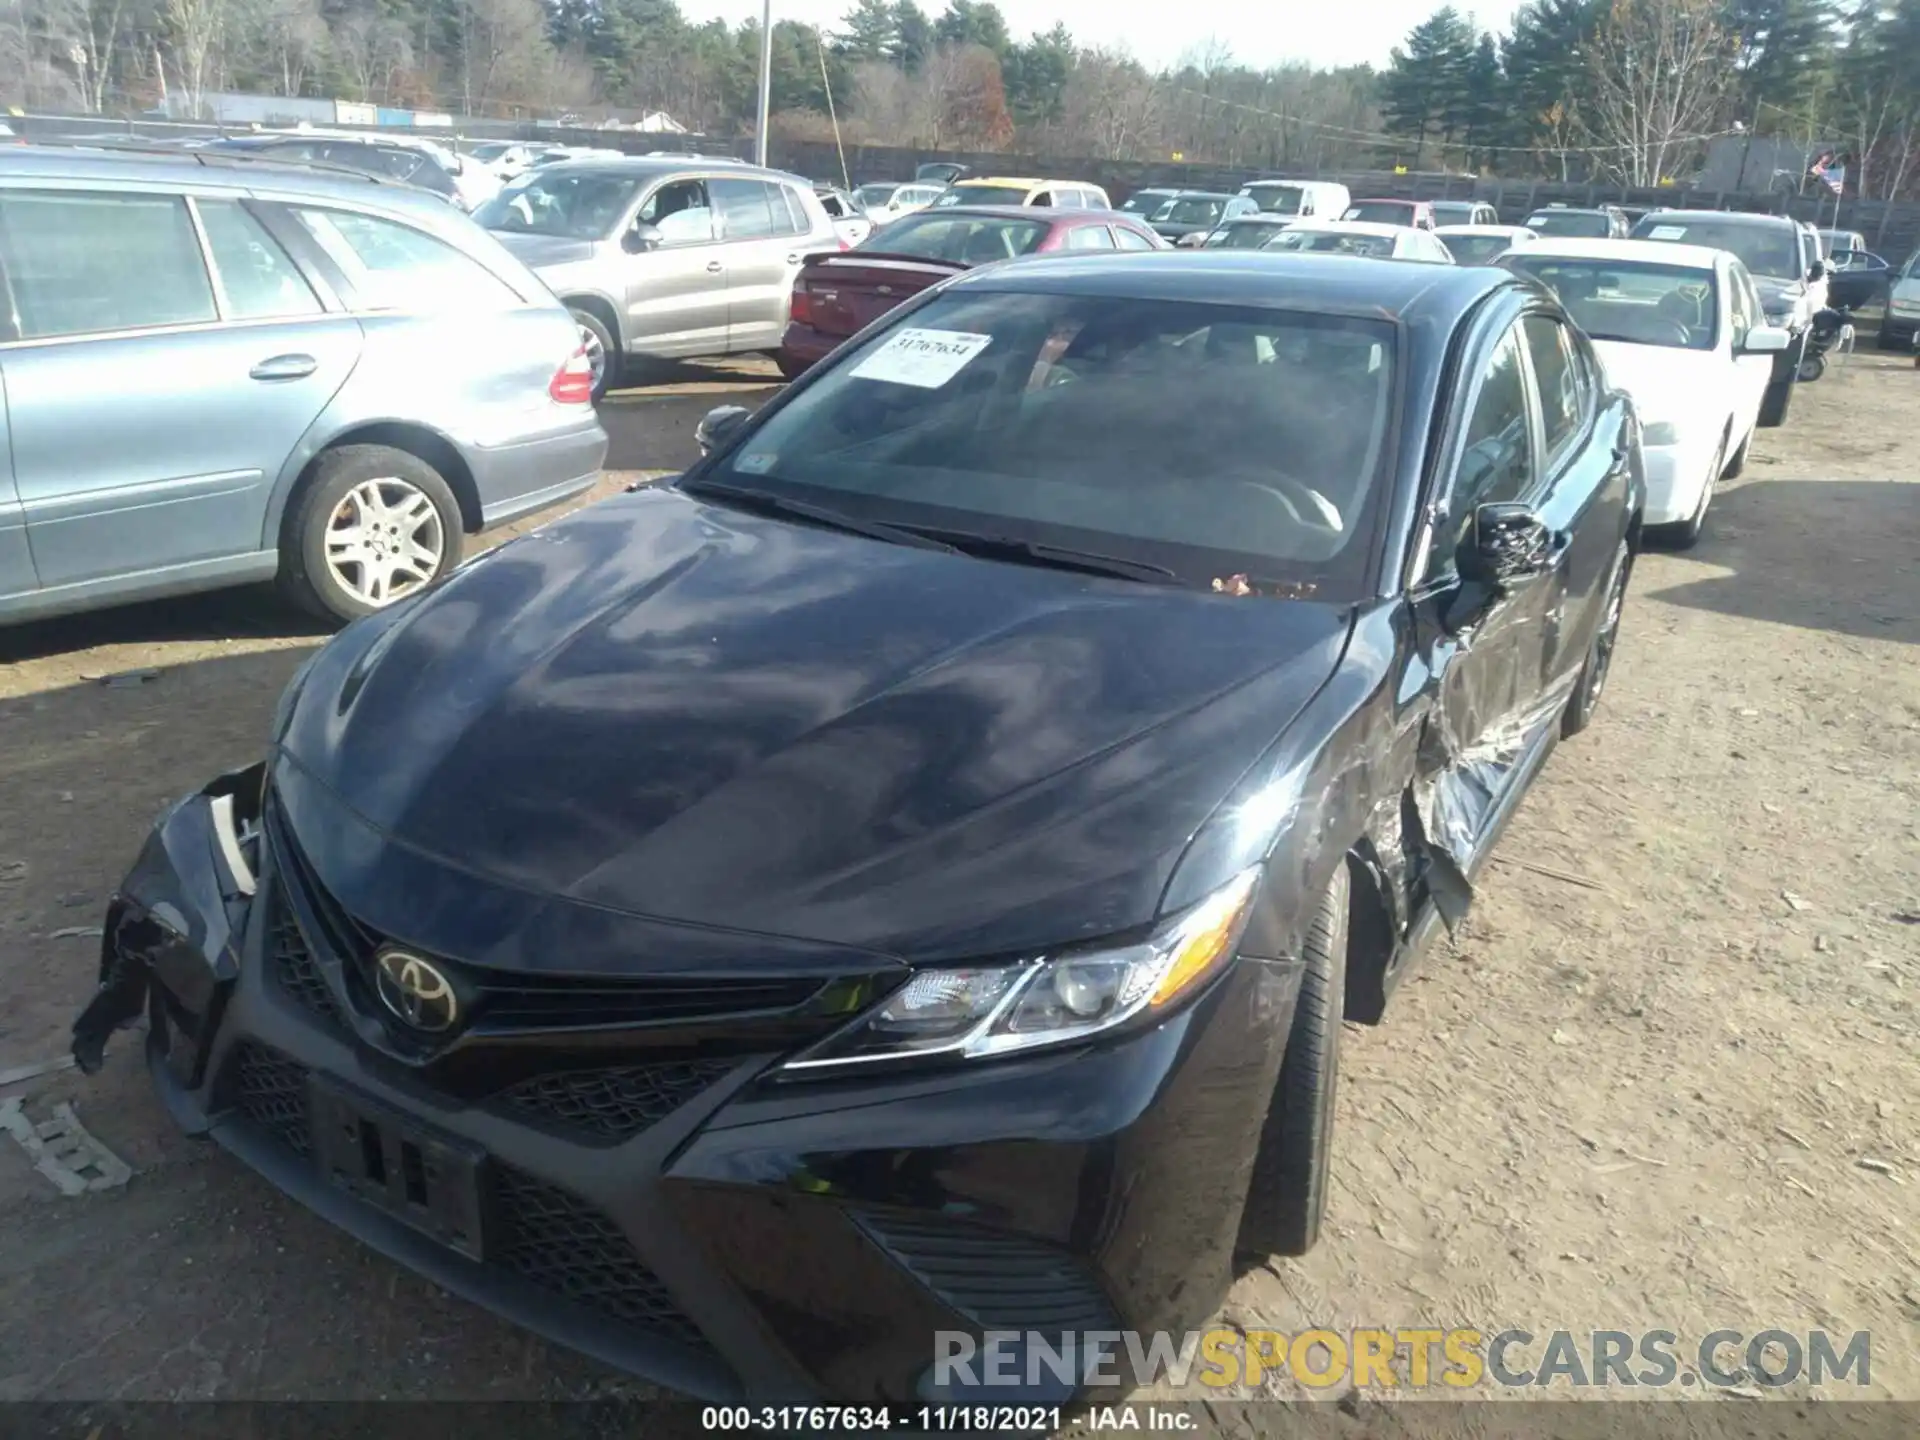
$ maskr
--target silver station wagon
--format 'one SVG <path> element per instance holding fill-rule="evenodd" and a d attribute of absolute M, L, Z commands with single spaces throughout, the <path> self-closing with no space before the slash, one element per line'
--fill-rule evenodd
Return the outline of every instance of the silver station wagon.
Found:
<path fill-rule="evenodd" d="M 463 536 L 547 506 L 592 484 L 608 443 L 590 404 L 591 376 L 576 324 L 545 285 L 482 230 L 438 198 L 394 183 L 244 157 L 23 147 L 0 151 L 0 366 L 7 448 L 0 460 L 0 622 L 276 577 L 292 599 L 323 616 L 350 619 L 422 589 L 459 562 Z"/>

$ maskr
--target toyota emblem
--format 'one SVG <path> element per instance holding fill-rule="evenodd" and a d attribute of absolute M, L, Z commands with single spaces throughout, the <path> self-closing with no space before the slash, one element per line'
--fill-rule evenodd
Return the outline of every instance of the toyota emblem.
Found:
<path fill-rule="evenodd" d="M 459 1001 L 451 980 L 442 970 L 424 958 L 405 950 L 395 948 L 381 951 L 375 957 L 377 992 L 381 1001 L 392 1014 L 412 1028 L 429 1033 L 445 1032 L 454 1026 L 459 1016 Z"/>

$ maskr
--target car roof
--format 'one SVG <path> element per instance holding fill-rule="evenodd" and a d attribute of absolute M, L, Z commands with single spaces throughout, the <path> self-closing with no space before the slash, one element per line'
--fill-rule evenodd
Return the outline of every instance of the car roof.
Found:
<path fill-rule="evenodd" d="M 955 217 L 980 217 L 1032 221 L 1086 221 L 1103 222 L 1117 219 L 1130 224 L 1138 223 L 1137 218 L 1117 211 L 1046 206 L 1024 206 L 1000 204 L 960 204 L 951 206 L 939 206 L 923 213 L 933 219 L 943 220 Z M 906 224 L 908 219 L 903 219 L 895 224 Z"/>
<path fill-rule="evenodd" d="M 1405 206 L 1410 208 L 1431 203 L 1426 201 L 1387 197 L 1367 197 L 1355 196 L 1351 200 L 1352 205 L 1369 204 L 1391 204 Z"/>
<path fill-rule="evenodd" d="M 1604 216 L 1609 218 L 1614 212 L 1614 207 L 1573 207 L 1555 203 L 1533 207 L 1528 213 L 1535 214 Z"/>
<path fill-rule="evenodd" d="M 1528 283 L 1496 268 L 1408 264 L 1402 261 L 1302 252 L 1189 249 L 1184 251 L 1132 252 L 1081 259 L 1065 254 L 1040 263 L 985 267 L 953 281 L 955 287 L 995 291 L 1187 301 L 1428 321 L 1449 329 L 1492 292 Z"/>
<path fill-rule="evenodd" d="M 1180 198 L 1193 198 L 1216 199 L 1224 200 L 1238 198 L 1233 193 L 1218 191 L 1194 189 L 1183 189 L 1169 192 Z"/>
<path fill-rule="evenodd" d="M 390 210 L 411 211 L 443 224 L 450 211 L 446 201 L 429 191 L 343 167 L 249 156 L 249 150 L 149 150 L 28 145 L 0 147 L 0 176 L 86 180 L 133 185 L 151 184 L 242 189 L 264 197 L 327 198 Z"/>
<path fill-rule="evenodd" d="M 1681 268 L 1714 269 L 1723 251 L 1710 247 L 1645 239 L 1560 238 L 1547 236 L 1527 246 L 1529 256 L 1653 262 Z"/>
<path fill-rule="evenodd" d="M 1459 224 L 1437 226 L 1433 233 L 1439 236 L 1476 236 L 1493 237 L 1536 236 L 1536 232 L 1525 226 L 1487 223 Z"/>
<path fill-rule="evenodd" d="M 1044 178 L 1022 177 L 966 176 L 954 181 L 950 188 L 958 189 L 973 186 L 1023 186 L 1034 188 L 1046 186 L 1071 185 L 1084 188 L 1098 188 L 1090 182 L 1059 177 Z"/>
<path fill-rule="evenodd" d="M 590 173 L 628 175 L 644 178 L 685 173 L 697 174 L 718 167 L 723 167 L 730 179 L 736 176 L 785 181 L 812 190 L 814 182 L 798 174 L 750 165 L 738 161 L 707 157 L 681 156 L 656 156 L 600 157 L 595 156 L 561 161 L 540 168 L 543 174 L 561 173 L 576 174 Z"/>
<path fill-rule="evenodd" d="M 1284 215 L 1266 211 L 1257 211 L 1226 218 L 1221 222 L 1222 226 L 1231 225 L 1267 225 L 1282 226 L 1292 224 L 1298 221 L 1299 217 L 1292 215 Z"/>
<path fill-rule="evenodd" d="M 1289 226 L 1291 230 L 1309 233 L 1327 232 L 1397 238 L 1406 232 L 1407 227 L 1378 222 L 1340 220 L 1336 219 L 1319 220 L 1310 218 Z"/>
<path fill-rule="evenodd" d="M 1660 224 L 1690 224 L 1707 222 L 1770 226 L 1788 225 L 1798 229 L 1802 223 L 1791 217 L 1748 212 L 1667 209 L 1643 217 L 1642 224 L 1651 219 Z"/>

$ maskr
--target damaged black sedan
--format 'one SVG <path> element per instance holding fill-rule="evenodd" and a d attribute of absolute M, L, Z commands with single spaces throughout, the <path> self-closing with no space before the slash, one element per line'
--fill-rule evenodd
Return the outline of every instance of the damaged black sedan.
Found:
<path fill-rule="evenodd" d="M 1556 741 L 1589 723 L 1607 676 L 1644 503 L 1636 419 L 1550 296 L 1511 274 L 1299 254 L 1219 252 L 1009 265 L 966 274 L 889 315 L 760 412 L 709 416 L 706 458 L 680 479 L 598 504 L 467 564 L 436 589 L 351 625 L 311 660 L 280 702 L 264 764 L 217 781 L 164 817 L 109 912 L 99 994 L 75 1027 L 79 1062 L 95 1070 L 111 1031 L 145 1017 L 150 1067 L 170 1112 L 369 1245 L 530 1328 L 665 1384 L 714 1398 L 974 1399 L 935 1367 L 937 1335 L 1180 1329 L 1211 1313 L 1240 1258 L 1305 1251 L 1321 1229 L 1342 1018 L 1372 1023 L 1437 928 L 1461 917 L 1491 845 Z"/>

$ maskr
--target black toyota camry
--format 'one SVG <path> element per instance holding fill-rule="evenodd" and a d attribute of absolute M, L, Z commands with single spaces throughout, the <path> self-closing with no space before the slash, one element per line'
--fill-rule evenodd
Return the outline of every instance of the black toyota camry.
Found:
<path fill-rule="evenodd" d="M 108 912 L 99 992 L 74 1029 L 78 1060 L 95 1070 L 111 1030 L 146 1017 L 149 1066 L 172 1114 L 371 1246 L 535 1330 L 665 1384 L 716 1398 L 920 1399 L 960 1393 L 934 1367 L 937 1334 L 1180 1329 L 1209 1315 L 1240 1259 L 1306 1251 L 1322 1226 L 1342 1017 L 1371 1024 L 1438 927 L 1462 916 L 1491 845 L 1557 739 L 1588 724 L 1608 673 L 1643 504 L 1636 418 L 1550 295 L 1511 273 L 1299 254 L 1225 251 L 1018 263 L 964 274 L 884 317 L 759 413 L 710 415 L 704 459 L 681 478 L 602 502 L 468 563 L 435 589 L 351 625 L 311 660 L 280 701 L 263 763 L 216 780 L 164 816 Z"/>

